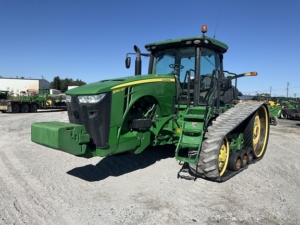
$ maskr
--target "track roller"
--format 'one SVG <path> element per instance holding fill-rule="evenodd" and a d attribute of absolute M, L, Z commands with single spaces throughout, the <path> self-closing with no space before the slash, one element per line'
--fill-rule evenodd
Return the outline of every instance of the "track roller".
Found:
<path fill-rule="evenodd" d="M 248 163 L 248 154 L 246 150 L 241 150 L 237 152 L 240 152 L 241 160 L 241 167 L 246 167 Z"/>
<path fill-rule="evenodd" d="M 246 149 L 247 153 L 247 157 L 248 155 L 247 160 L 247 164 L 251 164 L 252 163 L 254 158 L 252 149 L 250 148 L 248 148 Z"/>
<path fill-rule="evenodd" d="M 237 170 L 241 169 L 242 165 L 242 160 L 240 152 L 232 152 L 234 153 L 230 153 L 229 161 L 228 166 L 227 168 L 232 171 L 239 171 Z"/>

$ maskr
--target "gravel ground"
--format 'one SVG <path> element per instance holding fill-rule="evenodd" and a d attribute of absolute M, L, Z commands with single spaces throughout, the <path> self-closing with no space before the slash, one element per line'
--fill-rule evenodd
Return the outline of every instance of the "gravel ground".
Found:
<path fill-rule="evenodd" d="M 300 121 L 280 120 L 276 127 L 271 127 L 270 137 L 267 151 L 263 159 L 224 183 L 214 183 L 202 179 L 192 180 L 178 179 L 177 174 L 181 167 L 174 158 L 174 149 L 163 147 L 149 149 L 138 155 L 131 155 L 127 154 L 103 158 L 84 159 L 35 144 L 30 139 L 30 127 L 32 122 L 43 121 L 68 121 L 66 111 L 40 112 L 34 114 L 0 114 L 0 224 L 71 224 L 186 224 L 300 224 L 300 196 L 299 192 L 300 182 L 300 166 L 299 162 L 300 154 Z"/>

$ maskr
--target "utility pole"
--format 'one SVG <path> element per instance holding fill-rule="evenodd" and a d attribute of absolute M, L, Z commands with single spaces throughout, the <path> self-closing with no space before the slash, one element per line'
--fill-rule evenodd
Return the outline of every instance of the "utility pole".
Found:
<path fill-rule="evenodd" d="M 289 81 L 287 84 L 287 99 L 288 97 L 289 85 Z"/>
<path fill-rule="evenodd" d="M 271 98 L 272 87 L 271 85 L 270 88 L 270 96 Z"/>

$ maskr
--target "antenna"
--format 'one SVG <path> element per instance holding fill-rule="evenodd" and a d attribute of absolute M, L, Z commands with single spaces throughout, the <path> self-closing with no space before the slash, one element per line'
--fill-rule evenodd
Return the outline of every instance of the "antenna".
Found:
<path fill-rule="evenodd" d="M 216 24 L 213 38 L 215 39 L 217 27 L 219 19 L 219 17 L 221 9 L 221 5 L 220 5 L 218 14 Z"/>

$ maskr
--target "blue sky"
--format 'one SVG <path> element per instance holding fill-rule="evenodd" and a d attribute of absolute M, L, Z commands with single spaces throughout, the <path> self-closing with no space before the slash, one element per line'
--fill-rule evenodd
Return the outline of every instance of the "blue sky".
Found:
<path fill-rule="evenodd" d="M 167 39 L 201 35 L 200 28 L 205 23 L 208 27 L 207 36 L 213 37 L 226 43 L 230 47 L 224 57 L 224 69 L 238 73 L 253 71 L 257 71 L 259 76 L 238 79 L 238 89 L 245 94 L 269 93 L 272 86 L 272 96 L 286 96 L 286 88 L 289 81 L 289 95 L 300 97 L 300 59 L 299 55 L 300 47 L 300 0 L 187 0 L 183 1 L 175 0 L 146 1 L 142 0 L 47 0 L 0 0 L 0 76 L 5 77 L 14 77 L 39 78 L 43 77 L 49 81 L 56 77 L 78 79 L 90 83 L 105 79 L 134 75 L 134 65 L 129 69 L 125 69 L 125 57 L 127 52 L 133 52 L 133 46 L 137 44 L 144 53 L 144 45 L 148 43 Z M 143 59 L 143 73 L 147 72 L 147 59 Z"/>

